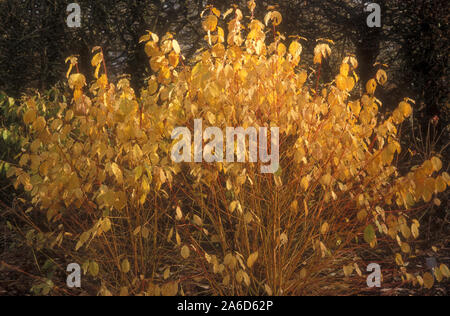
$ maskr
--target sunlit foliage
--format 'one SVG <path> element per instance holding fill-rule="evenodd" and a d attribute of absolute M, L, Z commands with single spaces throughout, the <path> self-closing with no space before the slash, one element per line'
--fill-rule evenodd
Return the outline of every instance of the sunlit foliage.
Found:
<path fill-rule="evenodd" d="M 184 60 L 181 47 L 171 33 L 160 37 L 150 31 L 141 38 L 153 73 L 138 100 L 127 79 L 121 79 L 116 85 L 109 82 L 101 48 L 94 48 L 95 81 L 87 87 L 85 76 L 77 71 L 77 58 L 69 58 L 68 82 L 73 92 L 73 102 L 60 104 L 58 110 L 48 118 L 33 96 L 26 98 L 19 110 L 29 127 L 29 140 L 20 159 L 20 168 L 10 168 L 9 174 L 16 177 L 15 186 L 23 186 L 32 198 L 32 203 L 46 213 L 51 232 L 30 231 L 30 240 L 36 235 L 46 241 L 38 247 L 62 248 L 71 259 L 83 265 L 84 272 L 99 281 L 99 294 L 124 294 L 167 295 L 184 294 L 194 283 L 211 295 L 290 295 L 345 291 L 341 281 L 355 272 L 361 276 L 364 263 L 357 252 L 363 248 L 390 247 L 394 255 L 389 260 L 397 264 L 405 282 L 429 286 L 430 276 L 413 275 L 406 270 L 408 259 L 415 251 L 412 241 L 419 236 L 420 223 L 414 217 L 414 207 L 419 203 L 439 202 L 436 195 L 445 191 L 450 181 L 448 173 L 440 173 L 443 164 L 437 156 L 401 175 L 396 168 L 396 158 L 402 149 L 399 140 L 399 126 L 412 115 L 414 101 L 406 98 L 393 113 L 381 116 L 382 102 L 376 98 L 376 88 L 388 79 L 383 69 L 365 85 L 365 93 L 359 98 L 351 94 L 359 80 L 355 72 L 359 62 L 352 56 L 345 58 L 333 82 L 323 86 L 301 61 L 302 37 L 285 39 L 277 30 L 283 16 L 273 8 L 262 22 L 254 18 L 255 2 L 249 1 L 250 18 L 236 7 L 224 14 L 209 6 L 202 16 L 207 46 L 191 60 Z M 170 158 L 172 129 L 179 126 L 191 127 L 198 117 L 211 126 L 280 127 L 281 167 L 274 175 L 259 174 L 258 163 L 174 164 Z M 317 42 L 313 67 L 318 70 L 323 60 L 332 54 L 332 42 L 324 39 Z M 440 276 L 450 277 L 444 264 L 439 271 Z"/>

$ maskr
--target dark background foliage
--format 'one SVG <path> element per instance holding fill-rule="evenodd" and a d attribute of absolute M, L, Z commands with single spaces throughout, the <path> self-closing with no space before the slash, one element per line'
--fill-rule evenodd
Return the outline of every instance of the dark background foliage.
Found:
<path fill-rule="evenodd" d="M 28 88 L 47 89 L 63 78 L 66 67 L 63 60 L 70 55 L 79 55 L 81 71 L 92 74 L 90 67 L 91 48 L 98 45 L 104 48 L 112 74 L 125 73 L 132 74 L 133 85 L 138 93 L 149 70 L 147 59 L 138 39 L 148 30 L 161 35 L 171 31 L 182 44 L 185 56 L 189 57 L 204 44 L 199 15 L 208 2 L 224 10 L 237 1 L 221 0 L 204 1 L 200 0 L 128 0 L 78 0 L 82 10 L 82 28 L 69 28 L 66 24 L 68 2 L 59 0 L 2 0 L 0 5 L 0 89 L 13 96 L 17 97 Z M 308 38 L 305 51 L 310 54 L 317 38 L 328 38 L 335 41 L 334 50 L 335 62 L 331 61 L 324 66 L 323 80 L 331 80 L 334 69 L 344 54 L 354 51 L 360 63 L 360 76 L 365 83 L 378 70 L 372 65 L 377 61 L 390 65 L 390 81 L 383 94 L 387 97 L 388 103 L 396 103 L 406 95 L 418 101 L 418 108 L 424 111 L 427 120 L 436 114 L 448 123 L 448 60 L 449 56 L 448 37 L 448 0 L 374 1 L 382 6 L 382 28 L 369 28 L 366 23 L 368 13 L 364 12 L 364 1 L 350 0 L 282 0 L 276 2 L 284 18 L 280 31 L 287 36 L 297 34 Z M 272 3 L 258 0 L 257 17 L 262 19 L 267 6 Z M 240 6 L 245 8 L 245 1 L 241 1 Z"/>

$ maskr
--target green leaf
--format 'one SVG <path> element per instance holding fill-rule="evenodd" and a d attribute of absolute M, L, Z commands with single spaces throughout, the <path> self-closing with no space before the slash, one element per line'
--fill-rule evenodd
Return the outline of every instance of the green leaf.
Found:
<path fill-rule="evenodd" d="M 376 236 L 375 233 L 374 227 L 371 225 L 369 225 L 365 228 L 364 233 L 364 240 L 369 244 L 373 242 Z"/>
<path fill-rule="evenodd" d="M 99 272 L 99 268 L 98 264 L 94 261 L 93 261 L 91 262 L 90 263 L 89 268 L 89 272 L 93 277 L 97 276 Z"/>

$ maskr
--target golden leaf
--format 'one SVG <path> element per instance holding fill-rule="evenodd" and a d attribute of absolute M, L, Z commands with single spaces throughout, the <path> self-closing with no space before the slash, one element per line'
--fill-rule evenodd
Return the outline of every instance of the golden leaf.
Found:
<path fill-rule="evenodd" d="M 34 109 L 29 109 L 25 114 L 23 118 L 25 124 L 29 124 L 35 120 L 36 118 L 36 110 Z"/>
<path fill-rule="evenodd" d="M 121 267 L 121 271 L 124 273 L 128 273 L 130 270 L 130 264 L 128 260 L 129 259 L 124 259 L 122 262 Z"/>
<path fill-rule="evenodd" d="M 335 81 L 336 79 L 336 85 L 339 89 L 343 91 L 347 90 L 347 79 L 344 75 L 340 74 L 338 76 L 337 74 Z"/>
<path fill-rule="evenodd" d="M 354 270 L 354 266 L 350 264 L 351 265 L 343 266 L 344 275 L 347 277 L 350 277 L 352 274 Z"/>
<path fill-rule="evenodd" d="M 183 214 L 180 207 L 178 206 L 177 205 L 176 212 L 176 220 L 179 221 L 182 219 L 183 215 Z"/>
<path fill-rule="evenodd" d="M 193 219 L 194 224 L 198 226 L 202 226 L 203 224 L 203 223 L 202 219 L 198 216 L 194 214 Z"/>
<path fill-rule="evenodd" d="M 208 31 L 211 32 L 215 31 L 216 27 L 217 27 L 218 21 L 217 17 L 214 15 L 209 15 L 202 24 L 205 31 L 208 32 Z"/>
<path fill-rule="evenodd" d="M 423 282 L 426 289 L 431 289 L 433 287 L 434 283 L 434 277 L 428 272 L 424 274 L 423 278 Z"/>
<path fill-rule="evenodd" d="M 122 172 L 120 168 L 116 163 L 112 163 L 111 166 L 112 173 L 113 173 L 116 178 L 117 182 L 120 184 L 124 183 L 123 182 L 123 176 Z"/>
<path fill-rule="evenodd" d="M 367 83 L 366 86 L 366 90 L 369 95 L 373 95 L 375 92 L 377 85 L 376 81 L 374 79 L 370 79 Z"/>
<path fill-rule="evenodd" d="M 434 171 L 436 171 L 436 172 L 441 170 L 442 168 L 442 162 L 439 158 L 435 157 L 434 156 L 431 160 L 431 162 L 433 166 Z"/>
<path fill-rule="evenodd" d="M 387 76 L 386 72 L 382 69 L 378 70 L 378 71 L 376 75 L 376 78 L 379 84 L 383 86 L 387 81 Z"/>
<path fill-rule="evenodd" d="M 166 280 L 170 277 L 171 271 L 170 272 L 170 267 L 166 268 L 163 274 L 163 276 L 164 280 Z"/>
<path fill-rule="evenodd" d="M 350 68 L 348 63 L 343 63 L 342 65 L 341 63 L 340 70 L 340 75 L 341 75 L 345 77 L 347 77 L 349 73 Z"/>
<path fill-rule="evenodd" d="M 450 278 L 450 272 L 448 267 L 446 266 L 448 265 L 442 264 L 440 266 L 440 270 L 443 276 L 446 276 L 444 277 Z"/>
<path fill-rule="evenodd" d="M 36 132 L 40 132 L 45 128 L 46 124 L 45 118 L 43 116 L 39 116 L 33 123 L 33 128 Z"/>
<path fill-rule="evenodd" d="M 252 267 L 258 258 L 258 251 L 253 253 L 248 257 L 247 261 L 247 265 L 249 268 L 253 268 Z"/>
<path fill-rule="evenodd" d="M 409 244 L 404 242 L 403 244 L 402 242 L 401 248 L 402 252 L 406 253 L 406 254 L 411 252 L 411 249 Z"/>
<path fill-rule="evenodd" d="M 437 282 L 441 282 L 443 279 L 443 275 L 440 269 L 441 268 L 435 268 L 434 271 L 434 275 Z"/>
<path fill-rule="evenodd" d="M 188 246 L 184 245 L 181 250 L 181 256 L 185 259 L 187 259 L 190 255 L 190 250 Z"/>
<path fill-rule="evenodd" d="M 329 225 L 326 221 L 325 223 L 323 223 L 320 230 L 321 234 L 325 235 L 328 231 L 329 229 Z"/>
<path fill-rule="evenodd" d="M 102 53 L 98 53 L 92 58 L 91 63 L 91 65 L 94 67 L 96 67 L 102 62 L 103 58 L 103 57 Z"/>
<path fill-rule="evenodd" d="M 413 112 L 412 108 L 410 104 L 406 102 L 401 102 L 399 106 L 399 109 L 402 114 L 405 118 L 409 117 L 412 113 Z"/>
<path fill-rule="evenodd" d="M 174 40 L 172 42 L 172 46 L 175 53 L 178 55 L 181 53 L 181 49 L 179 45 L 178 41 Z"/>
<path fill-rule="evenodd" d="M 273 22 L 273 25 L 277 26 L 281 24 L 282 22 L 282 17 L 281 13 L 277 11 L 273 11 L 271 15 L 271 18 Z"/>
<path fill-rule="evenodd" d="M 218 17 L 220 17 L 221 13 L 217 8 L 212 8 L 212 13 Z"/>
<path fill-rule="evenodd" d="M 78 88 L 76 89 L 81 89 L 82 87 L 86 85 L 86 79 L 84 75 L 80 74 L 71 74 L 68 81 L 70 89 Z"/>

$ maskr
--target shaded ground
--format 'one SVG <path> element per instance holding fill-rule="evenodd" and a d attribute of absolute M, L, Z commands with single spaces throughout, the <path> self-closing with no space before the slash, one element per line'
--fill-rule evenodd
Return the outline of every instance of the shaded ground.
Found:
<path fill-rule="evenodd" d="M 0 220 L 0 296 L 23 296 L 36 295 L 30 290 L 34 285 L 43 283 L 48 272 L 37 266 L 36 261 L 43 263 L 46 258 L 41 255 L 33 253 L 32 248 L 25 243 L 19 233 L 10 229 L 7 224 L 7 220 L 14 222 L 10 210 L 2 210 Z M 439 265 L 443 263 L 450 267 L 450 238 L 448 222 L 447 218 L 442 219 L 431 216 L 424 226 L 426 240 L 418 241 L 421 249 L 431 249 L 427 251 L 420 251 L 415 258 L 410 259 L 408 269 L 411 273 L 418 272 L 423 273 L 426 267 L 426 258 L 434 257 Z M 433 289 L 418 288 L 408 284 L 402 284 L 400 276 L 394 266 L 390 267 L 382 266 L 383 278 L 382 289 L 368 289 L 365 284 L 365 280 L 358 277 L 354 278 L 354 289 L 361 288 L 358 294 L 364 296 L 448 296 L 450 292 L 450 280 L 446 279 L 440 283 L 435 282 Z M 50 295 L 88 295 L 87 292 L 70 290 L 64 287 L 66 276 L 65 272 L 61 270 L 56 270 L 52 278 L 58 287 Z M 373 256 L 374 262 L 380 262 L 380 258 L 391 255 L 386 249 Z M 65 262 L 64 258 L 56 261 Z M 89 290 L 91 295 L 96 293 Z M 432 246 L 437 251 L 431 250 Z M 366 254 L 369 259 L 371 254 Z M 185 293 L 194 295 L 197 293 Z"/>

